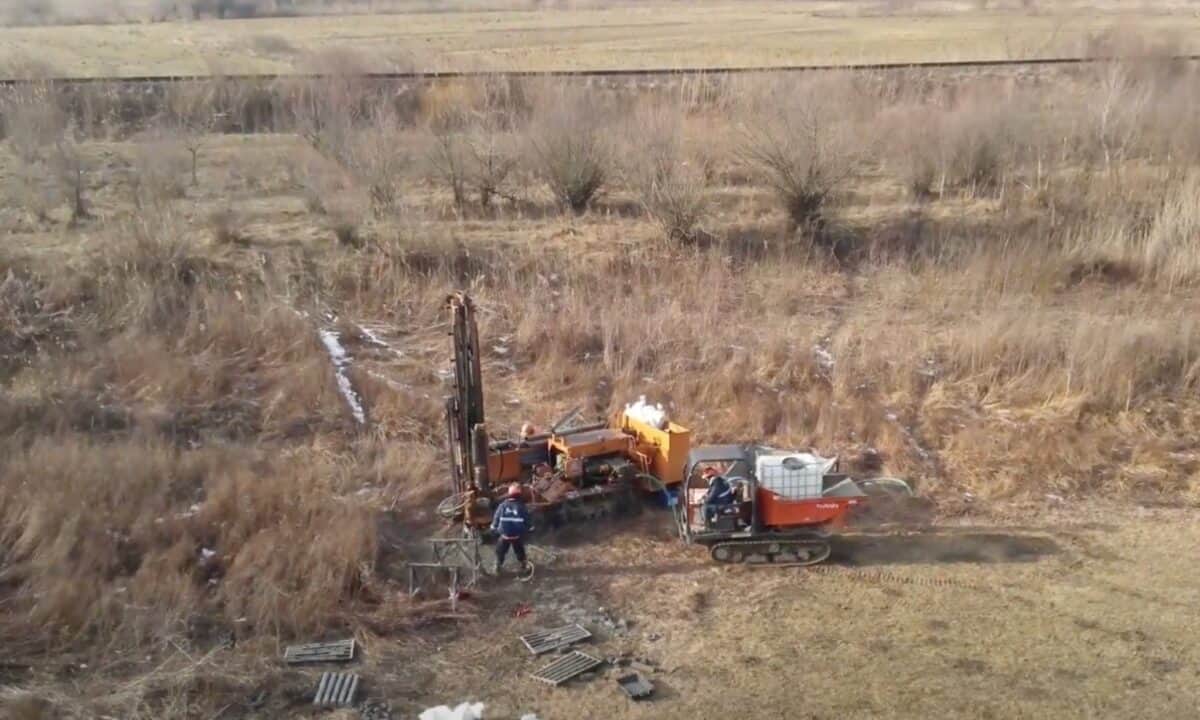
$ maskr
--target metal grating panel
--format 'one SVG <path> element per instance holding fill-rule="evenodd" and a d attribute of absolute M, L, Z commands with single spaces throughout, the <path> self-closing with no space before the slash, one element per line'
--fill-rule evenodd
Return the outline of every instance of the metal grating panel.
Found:
<path fill-rule="evenodd" d="M 357 691 L 360 679 L 358 675 L 349 673 L 332 673 L 326 672 L 321 675 L 313 704 L 317 707 L 348 707 L 352 705 Z"/>
<path fill-rule="evenodd" d="M 579 624 L 573 624 L 545 630 L 541 630 L 519 637 L 533 655 L 540 655 L 581 641 L 591 637 L 591 633 Z"/>
<path fill-rule="evenodd" d="M 557 686 L 576 676 L 588 671 L 600 665 L 602 661 L 594 657 L 578 651 L 574 651 L 557 659 L 532 674 L 533 678 L 553 686 Z"/>
<path fill-rule="evenodd" d="M 333 662 L 343 662 L 353 659 L 355 651 L 355 643 L 353 639 L 339 641 L 290 646 L 286 648 L 284 658 L 285 662 L 292 665 L 310 663 Z"/>

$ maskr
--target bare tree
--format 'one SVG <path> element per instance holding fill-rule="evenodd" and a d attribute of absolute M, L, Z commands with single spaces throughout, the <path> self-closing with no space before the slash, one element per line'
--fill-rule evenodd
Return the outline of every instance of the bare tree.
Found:
<path fill-rule="evenodd" d="M 466 101 L 439 108 L 430 120 L 430 138 L 425 142 L 429 148 L 427 156 L 431 174 L 451 190 L 456 208 L 461 211 L 468 201 L 468 193 L 474 190 L 481 210 L 487 211 L 496 197 L 507 195 L 506 184 L 517 164 L 517 158 L 510 130 L 518 110 L 514 105 L 522 103 L 523 97 L 512 83 L 494 78 L 484 78 Z"/>
<path fill-rule="evenodd" d="M 51 166 L 70 203 L 71 209 L 71 223 L 76 224 L 90 216 L 85 196 L 88 167 L 88 162 L 75 137 L 73 131 L 69 130 L 55 144 L 51 157 Z"/>
<path fill-rule="evenodd" d="M 431 129 L 427 145 L 427 161 L 434 177 L 451 190 L 455 209 L 462 210 L 466 203 L 468 149 L 463 136 L 454 128 L 442 126 Z"/>
<path fill-rule="evenodd" d="M 502 131 L 499 124 L 490 116 L 483 116 L 466 136 L 466 147 L 470 154 L 469 181 L 476 192 L 481 209 L 486 210 L 490 208 L 494 198 L 508 196 L 506 186 L 518 164 L 517 157 L 512 145 L 512 137 Z"/>
<path fill-rule="evenodd" d="M 380 217 L 395 210 L 399 202 L 402 180 L 410 159 L 396 147 L 401 128 L 401 123 L 394 110 L 386 105 L 380 105 L 371 110 L 371 120 L 364 129 L 352 131 L 346 140 L 346 146 L 341 154 L 341 162 L 358 181 L 366 186 L 373 213 Z"/>
<path fill-rule="evenodd" d="M 218 117 L 215 110 L 215 86 L 209 82 L 201 84 L 176 84 L 169 87 L 166 108 L 168 129 L 175 135 L 190 157 L 190 175 L 192 187 L 198 185 L 198 167 L 199 155 L 214 127 Z"/>

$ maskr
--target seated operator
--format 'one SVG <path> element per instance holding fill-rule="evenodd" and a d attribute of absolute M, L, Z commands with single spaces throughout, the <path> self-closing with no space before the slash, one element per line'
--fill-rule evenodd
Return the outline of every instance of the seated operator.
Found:
<path fill-rule="evenodd" d="M 714 521 L 721 507 L 729 506 L 733 504 L 735 500 L 733 489 L 727 480 L 712 467 L 708 467 L 703 471 L 702 476 L 708 483 L 708 488 L 704 500 L 704 515 L 706 524 L 711 525 Z"/>

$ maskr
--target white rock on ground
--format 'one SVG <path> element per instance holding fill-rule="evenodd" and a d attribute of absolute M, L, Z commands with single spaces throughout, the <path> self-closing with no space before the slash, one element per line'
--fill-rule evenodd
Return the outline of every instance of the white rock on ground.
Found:
<path fill-rule="evenodd" d="M 482 720 L 482 714 L 485 707 L 483 703 L 470 703 L 464 702 L 452 709 L 445 705 L 427 709 L 420 714 L 419 720 Z"/>

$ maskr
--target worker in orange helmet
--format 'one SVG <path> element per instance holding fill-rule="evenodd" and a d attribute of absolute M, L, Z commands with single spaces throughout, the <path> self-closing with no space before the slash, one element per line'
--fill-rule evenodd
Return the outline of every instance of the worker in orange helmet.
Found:
<path fill-rule="evenodd" d="M 496 547 L 497 573 L 503 566 L 510 548 L 512 549 L 521 567 L 522 572 L 528 572 L 529 568 L 526 558 L 524 538 L 527 533 L 533 530 L 529 513 L 522 499 L 522 487 L 514 482 L 508 489 L 506 499 L 496 508 L 491 528 L 499 536 Z"/>
<path fill-rule="evenodd" d="M 721 508 L 734 504 L 734 492 L 728 481 L 713 467 L 706 467 L 702 473 L 702 478 L 706 480 L 708 485 L 704 500 L 704 516 L 707 524 L 712 524 Z"/>

